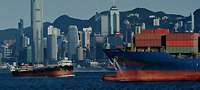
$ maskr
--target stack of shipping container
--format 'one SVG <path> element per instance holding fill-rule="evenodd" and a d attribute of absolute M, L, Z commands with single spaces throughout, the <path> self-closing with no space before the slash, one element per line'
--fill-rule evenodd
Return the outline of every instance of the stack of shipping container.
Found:
<path fill-rule="evenodd" d="M 169 53 L 197 53 L 198 51 L 198 36 L 200 35 L 193 33 L 171 33 L 167 35 L 166 40 L 167 40 L 166 43 L 166 51 Z"/>
<path fill-rule="evenodd" d="M 169 33 L 169 30 L 167 29 L 157 29 L 153 30 L 143 30 L 140 34 L 136 34 L 135 37 L 135 46 L 138 47 L 149 47 L 147 48 L 156 47 L 162 47 L 161 37 L 164 36 Z"/>
<path fill-rule="evenodd" d="M 160 49 L 164 47 L 166 48 L 166 52 L 168 53 L 177 54 L 187 54 L 198 53 L 200 50 L 198 46 L 200 45 L 200 39 L 199 41 L 200 34 L 196 33 L 184 32 L 186 33 L 182 32 L 174 33 L 170 33 L 168 29 L 156 29 L 152 30 L 143 30 L 140 34 L 136 34 L 135 37 L 135 47 L 138 48 L 155 48 L 160 48 Z M 164 35 L 164 39 L 163 37 Z"/>

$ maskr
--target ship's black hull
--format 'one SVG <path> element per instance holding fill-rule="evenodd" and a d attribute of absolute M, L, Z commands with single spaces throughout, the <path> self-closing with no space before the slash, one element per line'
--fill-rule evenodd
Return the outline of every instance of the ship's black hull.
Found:
<path fill-rule="evenodd" d="M 68 76 L 72 76 L 73 74 L 73 66 L 55 66 L 53 67 L 46 67 L 36 68 L 32 70 L 22 71 L 15 70 L 17 71 L 12 71 L 12 75 L 15 76 L 42 76 L 57 77 Z"/>

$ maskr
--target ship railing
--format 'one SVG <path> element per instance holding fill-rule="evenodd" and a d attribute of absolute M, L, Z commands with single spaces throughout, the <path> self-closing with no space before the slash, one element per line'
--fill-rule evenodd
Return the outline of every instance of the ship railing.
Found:
<path fill-rule="evenodd" d="M 58 62 L 58 65 L 61 66 L 72 66 L 73 65 L 71 60 L 62 60 Z"/>

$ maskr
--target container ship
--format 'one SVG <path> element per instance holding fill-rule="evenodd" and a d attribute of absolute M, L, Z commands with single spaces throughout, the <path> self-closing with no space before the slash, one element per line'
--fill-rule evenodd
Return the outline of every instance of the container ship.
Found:
<path fill-rule="evenodd" d="M 59 64 L 54 65 L 50 65 L 46 66 L 42 65 L 22 65 L 18 66 L 16 65 L 10 66 L 10 70 L 13 76 L 29 76 L 27 77 L 32 76 L 41 76 L 56 77 L 67 77 L 74 76 L 73 72 L 73 68 L 72 61 L 68 60 L 62 60 L 57 63 Z"/>
<path fill-rule="evenodd" d="M 199 47 L 198 48 L 200 42 L 199 35 L 198 33 L 189 33 L 191 32 L 183 33 L 170 33 L 169 30 L 165 29 L 157 29 L 155 30 L 145 30 L 140 33 L 135 35 L 134 37 L 133 44 L 130 50 L 125 49 L 104 49 L 105 54 L 107 55 L 111 63 L 116 67 L 117 71 L 116 73 L 109 75 L 105 75 L 102 80 L 121 81 L 169 81 L 200 80 L 200 68 Z"/>

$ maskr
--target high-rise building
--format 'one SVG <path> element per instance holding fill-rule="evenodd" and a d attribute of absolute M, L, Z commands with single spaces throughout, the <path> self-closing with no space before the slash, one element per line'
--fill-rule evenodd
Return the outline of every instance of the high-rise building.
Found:
<path fill-rule="evenodd" d="M 144 23 L 142 23 L 141 29 L 144 30 L 146 29 L 146 24 Z"/>
<path fill-rule="evenodd" d="M 110 47 L 111 49 L 122 48 L 123 44 L 122 46 L 123 42 L 123 38 L 121 33 L 117 33 L 114 35 L 110 35 L 108 38 L 108 42 L 110 45 Z"/>
<path fill-rule="evenodd" d="M 16 48 L 14 49 L 14 53 L 17 59 L 18 60 L 22 59 L 21 56 L 22 58 L 22 53 L 24 49 L 23 44 L 24 44 L 23 40 L 24 42 L 24 38 L 23 29 L 24 31 L 23 21 L 21 18 L 20 21 L 18 23 L 18 27 L 16 41 Z"/>
<path fill-rule="evenodd" d="M 9 60 L 12 58 L 13 51 L 9 46 L 8 44 L 1 46 L 3 57 L 4 59 Z"/>
<path fill-rule="evenodd" d="M 84 34 L 84 40 L 83 44 L 84 42 L 84 47 L 86 48 L 90 48 L 90 36 L 92 32 L 92 28 L 90 27 L 86 28 L 83 28 Z"/>
<path fill-rule="evenodd" d="M 32 63 L 32 50 L 31 46 L 27 46 L 26 51 L 26 62 L 28 63 Z"/>
<path fill-rule="evenodd" d="M 194 20 L 194 15 L 195 14 L 191 13 L 191 32 L 194 32 L 195 27 Z"/>
<path fill-rule="evenodd" d="M 24 37 L 23 40 L 23 47 L 28 47 L 30 44 L 30 38 L 26 36 L 22 36 Z"/>
<path fill-rule="evenodd" d="M 110 14 L 109 21 L 109 25 L 110 29 L 109 34 L 115 34 L 116 32 L 120 32 L 120 17 L 119 19 L 120 15 L 118 9 L 116 6 L 112 6 L 110 9 Z"/>
<path fill-rule="evenodd" d="M 83 47 L 83 40 L 84 36 L 83 38 L 83 32 L 82 31 L 78 31 L 78 33 L 79 41 L 78 39 L 79 47 Z"/>
<path fill-rule="evenodd" d="M 17 39 L 16 43 L 17 41 L 17 48 L 18 50 L 22 49 L 23 45 L 23 32 L 24 28 L 23 21 L 21 18 L 20 21 L 18 23 L 18 28 Z"/>
<path fill-rule="evenodd" d="M 57 55 L 57 59 L 60 60 L 64 59 L 65 55 L 64 56 L 65 49 L 64 48 L 66 47 L 63 47 L 64 39 L 65 41 L 65 37 L 62 33 L 61 35 L 58 35 L 57 37 L 58 51 Z M 58 30 L 58 32 L 59 32 L 59 31 Z"/>
<path fill-rule="evenodd" d="M 0 53 L 0 66 L 2 64 L 2 60 L 3 56 L 1 52 Z"/>
<path fill-rule="evenodd" d="M 160 19 L 158 18 L 154 18 L 153 21 L 153 26 L 160 26 Z"/>
<path fill-rule="evenodd" d="M 68 42 L 65 38 L 62 43 L 61 58 L 63 59 L 67 56 L 68 48 Z"/>
<path fill-rule="evenodd" d="M 73 25 L 70 25 L 68 29 L 67 39 L 68 41 L 68 57 L 69 59 L 74 61 L 75 60 L 77 59 L 77 55 L 78 41 L 78 30 L 77 26 Z"/>
<path fill-rule="evenodd" d="M 136 25 L 135 28 L 135 34 L 140 34 L 141 32 L 141 26 L 140 25 Z"/>
<path fill-rule="evenodd" d="M 108 15 L 101 15 L 101 35 L 103 36 L 107 36 L 109 33 L 109 19 Z"/>
<path fill-rule="evenodd" d="M 78 60 L 84 60 L 84 55 L 83 48 L 82 47 L 78 47 L 78 53 L 77 51 L 78 58 L 77 56 Z"/>
<path fill-rule="evenodd" d="M 32 52 L 33 59 L 36 64 L 43 64 L 44 62 L 44 55 L 43 40 L 43 10 L 42 6 L 43 8 L 42 1 L 44 0 L 31 0 L 31 27 L 33 35 L 32 38 L 33 39 L 32 42 L 32 48 L 33 54 Z"/>
<path fill-rule="evenodd" d="M 47 56 L 49 61 L 47 62 L 49 63 L 53 63 L 57 61 L 58 46 L 57 41 L 57 37 L 58 31 L 57 30 L 59 29 L 52 27 L 54 26 L 49 26 L 48 29 L 47 44 Z"/>

